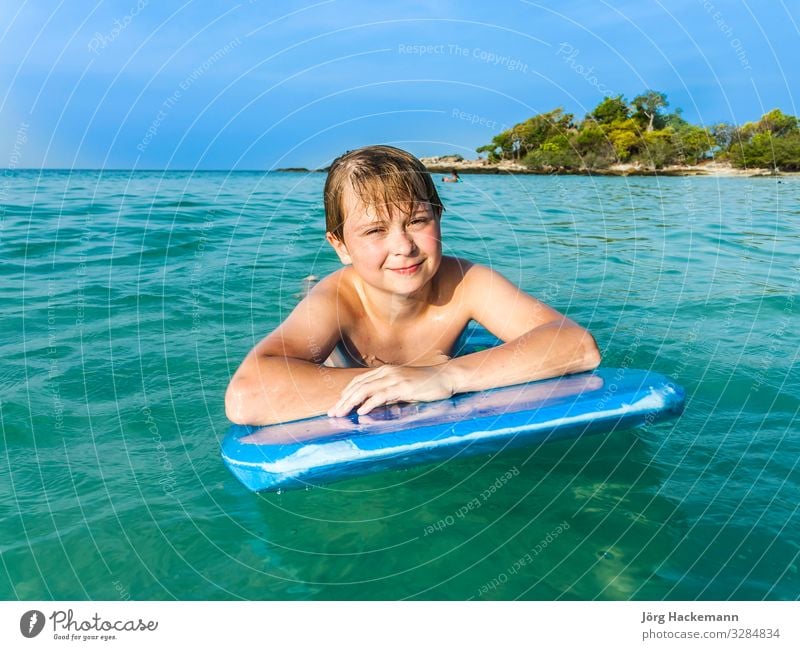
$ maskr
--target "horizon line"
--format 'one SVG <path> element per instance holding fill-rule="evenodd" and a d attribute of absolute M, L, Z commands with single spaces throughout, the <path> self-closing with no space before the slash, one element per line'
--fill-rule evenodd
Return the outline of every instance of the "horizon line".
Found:
<path fill-rule="evenodd" d="M 325 172 L 325 169 L 312 169 L 304 167 L 287 167 L 272 169 L 209 169 L 169 168 L 92 168 L 76 167 L 72 168 L 64 167 L 5 167 L 1 169 L 5 172 L 24 171 L 102 171 L 126 172 L 128 171 L 141 172 L 217 172 L 255 173 L 292 172 L 305 172 L 314 173 Z"/>

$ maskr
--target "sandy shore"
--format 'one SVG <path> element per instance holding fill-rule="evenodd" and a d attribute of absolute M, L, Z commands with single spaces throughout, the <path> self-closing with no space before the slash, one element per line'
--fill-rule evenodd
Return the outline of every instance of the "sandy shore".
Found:
<path fill-rule="evenodd" d="M 726 163 L 714 162 L 708 162 L 692 166 L 671 166 L 656 170 L 633 164 L 617 164 L 605 169 L 576 172 L 564 172 L 570 174 L 606 176 L 706 176 L 727 177 L 800 176 L 800 172 L 780 172 L 776 173 L 769 169 L 737 169 Z M 454 170 L 460 173 L 471 174 L 522 174 L 547 175 L 560 172 L 552 172 L 531 170 L 521 164 L 508 161 L 492 164 L 483 159 L 469 160 L 460 160 L 455 156 L 441 156 L 420 159 L 431 173 L 449 173 Z"/>

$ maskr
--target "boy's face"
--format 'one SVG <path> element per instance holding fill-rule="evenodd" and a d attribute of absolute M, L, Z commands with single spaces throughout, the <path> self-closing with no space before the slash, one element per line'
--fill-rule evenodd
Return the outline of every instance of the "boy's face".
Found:
<path fill-rule="evenodd" d="M 417 203 L 411 216 L 391 205 L 389 210 L 378 210 L 373 206 L 365 206 L 349 186 L 342 195 L 345 214 L 342 242 L 328 233 L 327 238 L 336 251 L 343 264 L 352 264 L 354 271 L 366 282 L 373 287 L 396 294 L 411 295 L 425 287 L 435 275 L 441 262 L 441 242 L 440 221 L 429 203 Z"/>

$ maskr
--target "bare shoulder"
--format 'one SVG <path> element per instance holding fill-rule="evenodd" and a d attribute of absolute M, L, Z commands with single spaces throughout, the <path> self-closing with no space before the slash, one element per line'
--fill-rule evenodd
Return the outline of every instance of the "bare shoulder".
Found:
<path fill-rule="evenodd" d="M 354 273 L 351 267 L 345 267 L 328 275 L 312 288 L 308 295 L 313 301 L 319 303 L 320 307 L 334 310 L 339 319 L 348 319 L 358 312 L 358 307 L 360 300 L 354 281 Z"/>
<path fill-rule="evenodd" d="M 439 276 L 440 287 L 443 294 L 450 294 L 462 301 L 474 299 L 484 303 L 493 290 L 513 291 L 517 288 L 502 275 L 490 267 L 461 258 L 443 255 Z"/>
<path fill-rule="evenodd" d="M 477 263 L 465 262 L 463 266 L 463 280 L 462 284 L 465 292 L 472 294 L 475 293 L 486 298 L 486 292 L 498 288 L 502 288 L 507 290 L 515 286 L 500 273 L 485 265 Z"/>
<path fill-rule="evenodd" d="M 561 314 L 544 303 L 530 295 L 497 271 L 487 266 L 479 264 L 471 264 L 465 271 L 462 284 L 463 300 L 470 310 L 470 317 L 481 324 L 498 337 L 505 341 L 511 340 L 535 327 L 561 319 Z"/>
<path fill-rule="evenodd" d="M 303 359 L 314 360 L 320 350 L 324 351 L 326 357 L 340 338 L 340 332 L 343 321 L 349 319 L 350 311 L 347 300 L 342 298 L 348 292 L 340 290 L 343 284 L 340 270 L 327 276 L 311 288 L 308 293 L 296 306 L 285 320 L 256 346 L 257 353 L 263 355 L 288 356 Z"/>
<path fill-rule="evenodd" d="M 504 275 L 498 271 L 488 266 L 476 263 L 472 263 L 465 269 L 464 280 L 464 285 L 465 291 L 476 294 L 485 300 L 487 293 L 492 296 L 494 292 L 502 292 L 508 295 L 523 295 L 529 299 L 536 300 L 531 295 L 526 293 Z"/>
<path fill-rule="evenodd" d="M 342 268 L 324 277 L 310 288 L 307 297 L 313 297 L 317 300 L 336 300 L 338 296 L 339 287 L 343 284 L 343 276 L 346 269 Z"/>
<path fill-rule="evenodd" d="M 437 278 L 441 292 L 448 293 L 454 293 L 463 289 L 463 284 L 465 277 L 474 264 L 466 259 L 450 256 L 443 256 L 440 265 Z"/>
<path fill-rule="evenodd" d="M 345 267 L 334 272 L 325 277 L 312 287 L 308 294 L 295 310 L 299 315 L 303 315 L 309 322 L 309 326 L 328 329 L 335 328 L 339 332 L 347 331 L 359 317 L 363 310 L 359 293 L 355 285 L 355 274 L 350 267 Z"/>
<path fill-rule="evenodd" d="M 440 271 L 449 275 L 456 275 L 462 277 L 475 263 L 465 259 L 453 256 L 442 256 Z"/>

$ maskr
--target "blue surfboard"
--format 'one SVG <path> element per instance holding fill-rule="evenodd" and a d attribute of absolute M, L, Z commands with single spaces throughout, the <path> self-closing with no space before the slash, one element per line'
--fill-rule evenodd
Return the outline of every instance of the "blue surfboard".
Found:
<path fill-rule="evenodd" d="M 486 453 L 594 433 L 602 433 L 668 419 L 682 413 L 685 398 L 683 389 L 664 375 L 642 370 L 604 368 L 585 373 L 456 396 L 450 399 L 428 403 L 408 403 L 385 406 L 361 417 L 354 413 L 344 418 L 315 417 L 288 423 L 260 427 L 232 425 L 223 442 L 221 452 L 225 464 L 246 487 L 254 491 L 273 490 L 314 485 L 384 470 Z M 462 354 L 496 344 L 496 340 L 472 328 L 456 348 Z"/>

